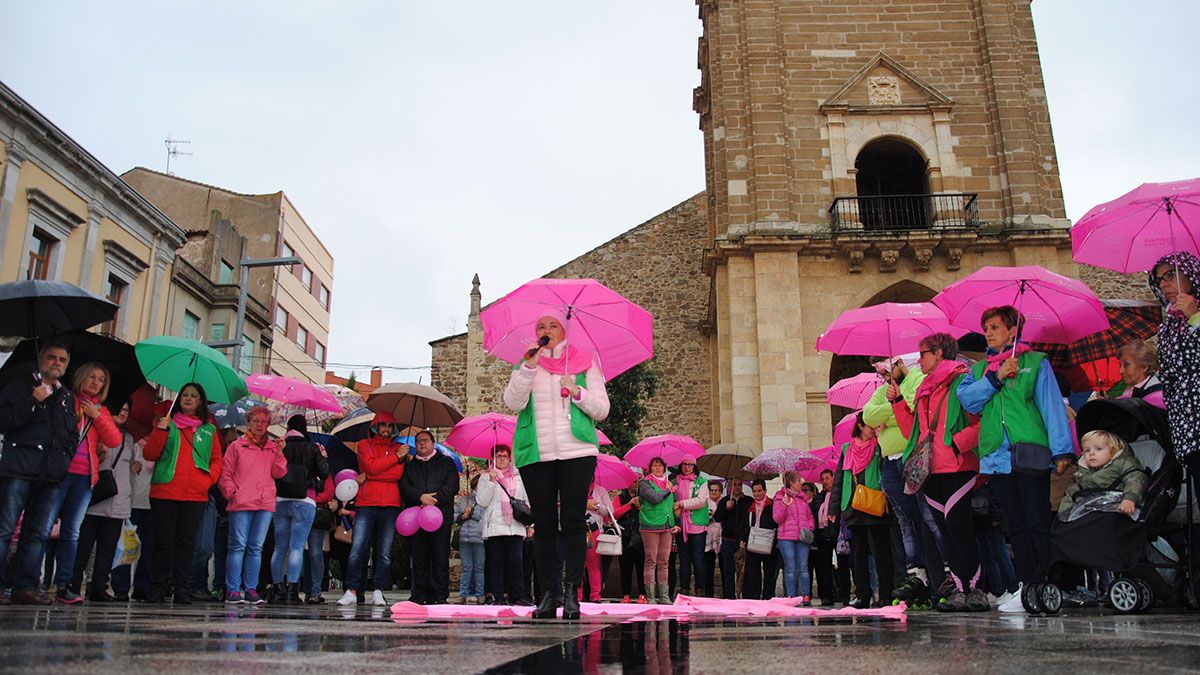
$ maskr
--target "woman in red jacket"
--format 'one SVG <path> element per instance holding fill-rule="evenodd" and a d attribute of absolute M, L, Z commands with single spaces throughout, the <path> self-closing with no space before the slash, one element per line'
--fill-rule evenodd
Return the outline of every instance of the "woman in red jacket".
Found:
<path fill-rule="evenodd" d="M 149 493 L 155 533 L 153 564 L 154 585 L 146 600 L 150 603 L 163 603 L 173 592 L 175 604 L 192 604 L 185 587 L 191 571 L 195 534 L 208 503 L 208 491 L 220 477 L 222 465 L 221 444 L 216 428 L 210 418 L 205 391 L 198 383 L 190 383 L 182 387 L 168 417 L 159 418 L 144 447 L 143 458 L 155 462 Z"/>
<path fill-rule="evenodd" d="M 80 440 L 66 476 L 58 486 L 45 528 L 48 533 L 57 519 L 61 520 L 59 539 L 55 555 L 55 570 L 53 582 L 58 588 L 57 601 L 64 604 L 80 604 L 84 599 L 71 589 L 69 583 L 73 570 L 78 544 L 79 531 L 89 505 L 93 488 L 98 478 L 98 466 L 109 448 L 121 446 L 123 436 L 102 403 L 109 393 L 109 372 L 103 365 L 93 362 L 84 364 L 77 369 L 73 378 Z"/>

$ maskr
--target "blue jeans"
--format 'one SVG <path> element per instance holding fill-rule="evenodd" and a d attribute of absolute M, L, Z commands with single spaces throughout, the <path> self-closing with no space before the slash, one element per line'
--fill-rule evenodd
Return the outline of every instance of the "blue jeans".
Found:
<path fill-rule="evenodd" d="M 289 581 L 295 583 L 300 581 L 304 555 L 304 547 L 316 513 L 316 505 L 303 501 L 277 501 L 274 522 L 274 550 L 270 561 L 273 583 L 281 583 Z"/>
<path fill-rule="evenodd" d="M 460 542 L 459 548 L 462 565 L 459 588 L 459 594 L 461 598 L 476 597 L 482 597 L 484 593 L 484 575 L 486 560 L 484 542 L 468 543 Z"/>
<path fill-rule="evenodd" d="M 60 533 L 55 554 L 55 569 L 53 583 L 60 589 L 66 588 L 73 572 L 78 543 L 80 529 L 91 499 L 92 487 L 90 475 L 68 474 L 58 486 L 52 507 L 45 520 L 45 531 L 50 532 L 56 519 L 60 521 Z"/>
<path fill-rule="evenodd" d="M 204 514 L 201 520 L 195 536 L 192 564 L 192 571 L 186 590 L 193 592 L 208 593 L 210 589 L 208 581 L 209 561 L 214 557 L 216 540 L 217 518 L 217 509 L 214 498 L 210 494 Z M 216 579 L 221 578 L 214 575 Z"/>
<path fill-rule="evenodd" d="M 6 561 L 13 533 L 23 512 L 25 516 L 17 549 L 14 559 L 13 591 L 33 591 L 38 587 L 39 570 L 50 528 L 45 525 L 54 506 L 58 485 L 16 478 L 2 477 L 0 481 L 0 563 Z"/>
<path fill-rule="evenodd" d="M 153 582 L 153 577 L 154 523 L 150 509 L 131 509 L 130 522 L 136 527 L 141 546 L 139 559 L 136 564 L 136 572 L 132 571 L 133 565 L 123 565 L 112 569 L 111 576 L 112 590 L 118 594 L 129 594 L 131 590 L 143 596 L 150 592 Z M 131 572 L 134 573 L 131 581 Z"/>
<path fill-rule="evenodd" d="M 376 590 L 383 590 L 390 587 L 391 557 L 392 542 L 395 532 L 395 522 L 400 512 L 400 507 L 368 506 L 356 509 L 352 532 L 352 543 L 347 565 L 349 570 L 346 576 L 346 590 L 362 591 L 367 562 L 370 549 L 374 546 L 374 577 Z"/>
<path fill-rule="evenodd" d="M 786 597 L 811 596 L 811 580 L 808 562 L 810 545 L 797 540 L 778 540 L 779 548 L 782 554 L 784 567 L 784 585 Z M 797 582 L 799 582 L 799 593 L 797 593 Z"/>
<path fill-rule="evenodd" d="M 994 527 L 990 527 L 986 530 L 977 530 L 975 536 L 979 549 L 988 589 L 991 593 L 998 596 L 1008 592 L 1015 592 L 1019 589 L 1014 567 L 1003 535 L 999 529 Z"/>
<path fill-rule="evenodd" d="M 915 496 L 904 494 L 903 464 L 901 460 L 886 460 L 882 461 L 881 478 L 881 485 L 899 525 L 904 551 L 904 561 L 908 567 L 920 567 L 924 565 L 921 547 L 921 541 L 916 528 L 921 519 Z"/>
<path fill-rule="evenodd" d="M 679 592 L 692 594 L 691 580 L 693 571 L 696 578 L 694 594 L 698 596 L 704 593 L 706 567 L 704 559 L 704 551 L 706 539 L 705 533 L 689 534 L 685 541 L 681 532 L 676 538 L 679 562 L 680 576 Z"/>
<path fill-rule="evenodd" d="M 328 530 L 310 528 L 307 538 L 307 558 L 308 564 L 302 575 L 302 586 L 306 591 L 309 597 L 320 595 L 325 571 L 325 561 L 323 547 Z"/>
<path fill-rule="evenodd" d="M 229 541 L 226 565 L 226 586 L 228 592 L 241 592 L 244 583 L 246 591 L 255 590 L 259 579 L 263 545 L 274 513 L 268 511 L 230 511 L 229 515 Z"/>

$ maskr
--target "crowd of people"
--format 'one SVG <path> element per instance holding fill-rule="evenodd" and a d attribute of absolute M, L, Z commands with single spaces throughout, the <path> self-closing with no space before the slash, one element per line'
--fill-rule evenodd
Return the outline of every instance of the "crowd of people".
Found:
<path fill-rule="evenodd" d="M 1055 521 L 1068 519 L 1078 498 L 1097 488 L 1120 491 L 1119 513 L 1134 516 L 1146 497 L 1148 473 L 1118 435 L 1096 430 L 1076 440 L 1073 409 L 1048 360 L 1020 339 L 1021 312 L 1004 305 L 983 312 L 980 328 L 988 347 L 984 358 L 970 363 L 949 333 L 928 334 L 914 358 L 878 357 L 872 364 L 885 381 L 856 416 L 851 439 L 841 446 L 835 467 L 809 483 L 798 470 L 783 473 L 780 488 L 701 474 L 692 455 L 673 465 L 655 456 L 627 489 L 611 492 L 596 484 L 597 422 L 608 416 L 609 400 L 596 361 L 567 343 L 565 317 L 552 312 L 537 322 L 537 340 L 509 378 L 503 401 L 519 415 L 512 443 L 496 444 L 486 464 L 469 462 L 463 471 L 437 448 L 433 430 L 415 433 L 415 453 L 396 439 L 402 428 L 391 414 L 378 412 L 356 449 L 358 492 L 344 500 L 337 495 L 325 448 L 310 438 L 303 415 L 292 416 L 281 436 L 271 435 L 268 409 L 251 408 L 242 427 L 217 428 L 200 384 L 186 384 L 140 441 L 129 431 L 130 402 L 105 405 L 110 375 L 104 363 L 83 363 L 64 381 L 72 357 L 63 345 L 48 340 L 39 350 L 37 371 L 0 391 L 0 561 L 5 561 L 4 602 L 35 605 L 138 600 L 150 603 L 323 603 L 322 590 L 340 586 L 339 605 L 388 604 L 384 594 L 406 575 L 413 603 L 450 603 L 452 549 L 462 563 L 456 601 L 533 606 L 537 617 L 578 617 L 580 600 L 667 603 L 679 594 L 768 600 L 780 592 L 802 604 L 869 606 L 927 601 L 942 611 L 1021 611 L 1020 588 L 1049 579 Z M 1194 293 L 1200 260 L 1176 253 L 1154 266 L 1149 285 L 1166 310 L 1156 344 L 1136 339 L 1120 349 L 1122 384 L 1092 396 L 1139 398 L 1166 411 L 1177 456 L 1194 481 L 1200 470 L 1200 317 Z M 396 537 L 401 510 L 433 506 L 442 518 L 408 537 Z M 137 564 L 112 566 L 132 524 L 143 549 Z M 620 589 L 603 590 L 613 558 L 618 558 Z M 398 575 L 393 561 L 408 561 Z"/>

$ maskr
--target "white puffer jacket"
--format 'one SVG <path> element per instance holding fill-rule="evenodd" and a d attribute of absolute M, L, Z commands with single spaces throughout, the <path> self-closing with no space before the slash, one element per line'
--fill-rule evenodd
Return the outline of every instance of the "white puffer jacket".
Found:
<path fill-rule="evenodd" d="M 598 454 L 598 447 L 575 438 L 571 431 L 570 400 L 561 396 L 561 376 L 551 373 L 540 367 L 529 368 L 524 363 L 513 371 L 504 393 L 504 402 L 511 410 L 520 411 L 527 407 L 532 393 L 539 454 L 539 461 L 548 461 L 572 459 Z M 581 398 L 573 403 L 595 421 L 604 421 L 609 411 L 609 403 L 602 374 L 594 361 L 586 373 L 586 386 L 581 389 Z M 559 356 L 566 345 L 560 344 L 554 350 Z"/>
<path fill-rule="evenodd" d="M 483 536 L 485 540 L 496 536 L 519 536 L 524 537 L 526 533 L 526 526 L 514 519 L 511 524 L 506 523 L 503 513 L 502 500 L 508 499 L 503 489 L 493 481 L 487 473 L 482 473 L 476 488 L 476 500 L 477 506 L 485 509 L 483 520 Z M 528 498 L 519 473 L 517 473 L 513 497 L 528 502 Z"/>

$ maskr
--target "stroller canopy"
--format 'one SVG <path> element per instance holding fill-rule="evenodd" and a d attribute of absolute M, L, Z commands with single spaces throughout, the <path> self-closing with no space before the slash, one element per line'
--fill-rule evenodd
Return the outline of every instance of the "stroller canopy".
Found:
<path fill-rule="evenodd" d="M 1075 421 L 1077 434 L 1080 438 L 1088 432 L 1099 429 L 1113 432 L 1130 444 L 1142 436 L 1147 435 L 1160 444 L 1167 454 L 1174 454 L 1166 411 L 1140 399 L 1133 398 L 1112 399 L 1096 399 L 1085 404 L 1079 411 Z"/>

